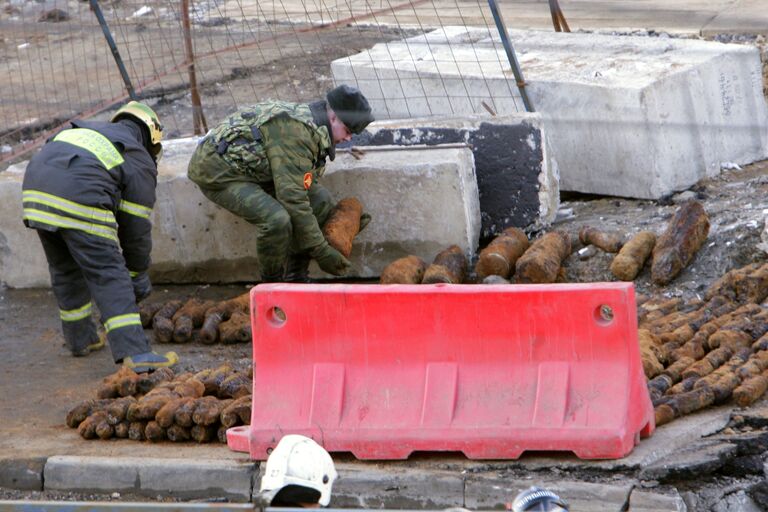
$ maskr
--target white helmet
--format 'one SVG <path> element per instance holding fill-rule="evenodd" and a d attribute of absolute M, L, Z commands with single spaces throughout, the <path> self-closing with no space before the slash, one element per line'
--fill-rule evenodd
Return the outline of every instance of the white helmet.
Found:
<path fill-rule="evenodd" d="M 267 502 L 271 503 L 275 496 L 284 488 L 288 486 L 297 486 L 312 489 L 318 492 L 320 496 L 318 501 L 321 506 L 328 506 L 330 501 L 333 482 L 338 476 L 331 457 L 327 451 L 313 440 L 301 435 L 286 435 L 281 439 L 268 458 L 264 475 L 262 478 L 260 492 Z"/>

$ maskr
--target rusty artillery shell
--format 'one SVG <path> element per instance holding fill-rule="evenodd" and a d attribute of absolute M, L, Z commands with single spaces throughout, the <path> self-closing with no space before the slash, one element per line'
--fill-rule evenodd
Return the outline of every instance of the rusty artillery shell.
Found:
<path fill-rule="evenodd" d="M 226 427 L 230 427 L 242 424 L 250 424 L 251 408 L 251 396 L 242 396 L 226 406 L 222 410 L 220 417 L 221 424 Z"/>
<path fill-rule="evenodd" d="M 197 405 L 192 417 L 193 421 L 196 425 L 211 425 L 219 421 L 222 408 L 222 401 L 214 396 L 205 396 L 197 400 Z"/>
<path fill-rule="evenodd" d="M 694 363 L 695 359 L 685 356 L 687 357 L 682 357 L 676 361 L 671 365 L 665 369 L 663 373 L 669 376 L 672 380 L 675 383 L 681 380 L 682 372 L 689 366 Z"/>
<path fill-rule="evenodd" d="M 479 279 L 482 280 L 491 275 L 496 275 L 505 278 L 509 278 L 515 268 L 516 262 L 528 248 L 530 244 L 527 237 L 523 231 L 518 228 L 511 227 L 504 230 L 500 235 L 495 238 L 480 252 L 476 266 L 475 271 Z"/>
<path fill-rule="evenodd" d="M 673 385 L 673 381 L 670 376 L 662 373 L 662 374 L 655 377 L 648 382 L 648 388 L 652 399 L 660 397 Z"/>
<path fill-rule="evenodd" d="M 349 197 L 339 201 L 330 213 L 328 219 L 322 229 L 323 234 L 330 245 L 348 258 L 351 254 L 353 241 L 360 229 L 360 220 L 363 210 L 363 206 L 357 198 Z"/>
<path fill-rule="evenodd" d="M 197 298 L 193 298 L 188 301 L 173 315 L 172 320 L 174 322 L 173 341 L 177 343 L 185 343 L 191 340 L 193 329 L 201 327 L 205 318 L 205 312 L 215 304 L 210 301 L 204 301 Z"/>
<path fill-rule="evenodd" d="M 163 303 L 159 302 L 145 303 L 143 302 L 139 304 L 139 310 L 140 320 L 143 328 L 148 328 L 152 324 L 152 320 L 156 313 L 163 307 Z"/>
<path fill-rule="evenodd" d="M 227 440 L 226 433 L 229 427 L 223 426 L 225 425 L 220 425 L 218 429 L 217 430 L 217 438 L 219 442 L 223 444 L 227 444 Z"/>
<path fill-rule="evenodd" d="M 160 408 L 155 416 L 155 420 L 158 424 L 160 426 L 167 429 L 169 427 L 174 423 L 174 417 L 178 409 L 184 404 L 195 399 L 191 397 L 186 397 L 182 398 L 178 398 L 170 400 Z"/>
<path fill-rule="evenodd" d="M 124 421 L 126 418 L 127 409 L 131 404 L 136 402 L 136 400 L 133 396 L 129 396 L 116 399 L 106 407 L 107 421 L 112 425 L 116 425 Z"/>
<path fill-rule="evenodd" d="M 86 418 L 95 413 L 101 411 L 105 411 L 106 409 L 113 401 L 112 399 L 103 399 L 93 400 L 89 399 L 82 402 L 77 405 L 68 412 L 66 418 L 66 424 L 71 428 L 77 428 Z"/>
<path fill-rule="evenodd" d="M 560 267 L 565 258 L 570 254 L 571 246 L 569 234 L 558 231 L 553 231 L 536 240 L 522 256 L 517 260 L 515 274 L 517 283 L 553 283 L 557 278 Z"/>
<path fill-rule="evenodd" d="M 734 400 L 739 406 L 744 407 L 748 406 L 760 398 L 768 388 L 768 371 L 765 371 L 759 375 L 749 378 L 736 388 L 733 392 L 733 396 Z"/>
<path fill-rule="evenodd" d="M 146 422 L 142 421 L 134 421 L 129 424 L 128 433 L 128 438 L 135 441 L 142 441 L 146 439 L 145 434 Z"/>
<path fill-rule="evenodd" d="M 704 408 L 714 403 L 715 401 L 715 394 L 711 388 L 705 386 L 688 392 L 677 395 L 674 400 L 677 411 L 681 416 Z"/>
<path fill-rule="evenodd" d="M 706 240 L 709 230 L 709 219 L 701 204 L 695 201 L 686 201 L 675 213 L 666 230 L 658 240 L 653 250 L 653 260 L 651 272 L 653 282 L 658 285 L 666 285 L 680 273 L 690 262 Z"/>
<path fill-rule="evenodd" d="M 94 439 L 96 436 L 96 428 L 102 421 L 106 422 L 106 414 L 102 411 L 97 411 L 86 417 L 77 427 L 79 435 L 85 439 Z"/>
<path fill-rule="evenodd" d="M 95 429 L 95 433 L 98 438 L 102 440 L 106 440 L 112 438 L 114 435 L 114 427 L 106 421 L 106 417 L 103 417 L 97 424 Z"/>
<path fill-rule="evenodd" d="M 214 305 L 205 311 L 204 320 L 200 332 L 200 339 L 203 344 L 215 344 L 219 337 L 219 327 L 222 322 L 228 320 L 234 311 L 240 311 L 249 314 L 250 298 L 249 292 L 228 300 Z"/>
<path fill-rule="evenodd" d="M 158 442 L 164 440 L 166 437 L 166 429 L 162 427 L 155 421 L 150 421 L 146 423 L 144 435 L 146 439 L 151 442 Z"/>
<path fill-rule="evenodd" d="M 193 424 L 193 415 L 198 402 L 202 398 L 186 401 L 179 405 L 174 414 L 174 424 L 184 427 L 191 427 Z"/>
<path fill-rule="evenodd" d="M 433 262 L 426 270 L 422 282 L 424 284 L 445 283 L 458 284 L 462 283 L 466 277 L 467 269 L 467 260 L 462 250 L 457 245 L 453 245 L 448 248 L 438 253 Z"/>
<path fill-rule="evenodd" d="M 122 439 L 128 438 L 128 434 L 129 428 L 130 423 L 126 421 L 122 421 L 114 426 L 114 437 Z"/>
<path fill-rule="evenodd" d="M 610 265 L 610 271 L 616 278 L 625 281 L 631 281 L 635 279 L 642 269 L 645 263 L 652 252 L 656 242 L 656 238 L 655 234 L 649 231 L 642 231 L 629 240 L 620 250 Z"/>
<path fill-rule="evenodd" d="M 137 384 L 137 393 L 146 394 L 161 383 L 172 381 L 176 374 L 169 368 L 160 368 L 149 374 L 139 374 Z"/>
<path fill-rule="evenodd" d="M 218 431 L 219 425 L 217 423 L 209 425 L 203 425 L 195 424 L 190 429 L 190 437 L 198 443 L 204 443 L 209 442 L 214 439 L 218 440 Z"/>
<path fill-rule="evenodd" d="M 579 240 L 584 245 L 593 245 L 608 253 L 618 253 L 622 247 L 623 243 L 622 236 L 618 234 L 614 233 L 605 232 L 593 227 L 585 226 L 579 230 Z"/>
<path fill-rule="evenodd" d="M 252 337 L 250 318 L 248 314 L 236 310 L 230 317 L 230 318 L 219 325 L 219 337 L 222 344 L 246 343 L 251 341 Z"/>
<path fill-rule="evenodd" d="M 190 429 L 176 424 L 174 424 L 166 429 L 166 436 L 169 441 L 176 442 L 182 442 L 190 440 Z"/>
<path fill-rule="evenodd" d="M 768 295 L 768 264 L 765 264 L 750 272 L 742 279 L 735 282 L 734 284 L 736 295 L 736 299 L 740 302 L 747 302 L 758 303 L 763 301 Z"/>
<path fill-rule="evenodd" d="M 736 374 L 743 380 L 745 380 L 756 375 L 760 374 L 768 368 L 768 351 L 762 350 L 751 355 L 750 359 L 737 369 Z"/>
<path fill-rule="evenodd" d="M 383 269 L 380 279 L 380 284 L 419 284 L 422 282 L 427 266 L 425 262 L 420 258 L 414 255 L 410 255 L 396 260 Z"/>
<path fill-rule="evenodd" d="M 658 406 L 654 408 L 655 418 L 655 424 L 657 427 L 665 424 L 670 422 L 675 419 L 675 412 L 669 404 L 663 404 Z"/>
<path fill-rule="evenodd" d="M 172 341 L 173 335 L 174 324 L 172 320 L 173 315 L 181 308 L 183 304 L 181 300 L 173 300 L 164 304 L 153 317 L 152 322 L 155 340 L 161 343 L 167 343 Z"/>
<path fill-rule="evenodd" d="M 252 394 L 252 380 L 245 374 L 241 372 L 235 372 L 224 380 L 219 387 L 218 397 L 222 399 L 233 398 L 238 398 Z"/>
<path fill-rule="evenodd" d="M 196 379 L 192 378 L 176 384 L 173 388 L 173 392 L 182 397 L 189 397 L 198 398 L 204 395 L 205 387 L 203 383 Z"/>

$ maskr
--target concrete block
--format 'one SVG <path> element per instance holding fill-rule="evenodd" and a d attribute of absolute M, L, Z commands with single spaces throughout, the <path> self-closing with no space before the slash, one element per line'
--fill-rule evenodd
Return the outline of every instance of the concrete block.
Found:
<path fill-rule="evenodd" d="M 39 239 L 35 231 L 25 228 L 22 219 L 22 208 L 21 189 L 26 163 L 14 165 L 0 174 L 0 282 L 12 287 L 49 287 L 50 281 L 47 264 Z"/>
<path fill-rule="evenodd" d="M 554 221 L 559 204 L 559 175 L 556 162 L 551 158 L 540 116 L 536 114 L 522 113 L 495 117 L 480 116 L 442 117 L 374 122 L 366 131 L 353 137 L 352 144 L 369 146 L 388 145 L 412 146 L 422 144 L 429 145 L 465 143 L 473 151 L 479 193 L 482 225 L 481 238 L 488 239 L 510 226 L 536 228 Z"/>
<path fill-rule="evenodd" d="M 129 492 L 147 496 L 170 495 L 187 499 L 221 497 L 235 500 L 251 500 L 252 482 L 257 466 L 253 463 L 221 460 L 157 459 L 148 458 L 55 456 L 49 458 L 44 469 L 45 490 L 56 490 L 98 492 Z"/>
<path fill-rule="evenodd" d="M 464 483 L 461 476 L 445 472 L 412 470 L 401 466 L 383 465 L 362 469 L 360 465 L 348 464 L 336 464 L 337 470 L 341 476 L 334 484 L 331 506 L 335 508 L 425 510 L 432 509 L 442 509 L 462 506 L 464 501 Z"/>
<path fill-rule="evenodd" d="M 685 505 L 681 497 L 676 493 L 669 495 L 636 490 L 637 481 L 625 480 L 621 485 L 562 480 L 542 480 L 535 477 L 517 480 L 508 478 L 501 479 L 477 477 L 470 477 L 466 479 L 465 492 L 465 507 L 472 510 L 480 510 L 503 509 L 512 502 L 518 493 L 532 486 L 542 487 L 551 490 L 568 502 L 571 512 L 612 512 L 623 509 L 627 502 L 631 502 L 631 510 L 637 512 L 685 512 Z"/>
<path fill-rule="evenodd" d="M 509 33 L 523 71 L 534 109 L 542 115 L 554 157 L 559 165 L 562 190 L 651 199 L 688 188 L 702 178 L 719 174 L 722 162 L 744 164 L 768 157 L 768 110 L 762 91 L 761 64 L 757 48 L 693 40 L 514 30 Z M 486 28 L 444 27 L 427 34 L 400 41 L 379 44 L 367 51 L 332 62 L 333 81 L 357 84 L 370 100 L 377 120 L 483 113 L 487 104 L 497 115 L 524 110 L 498 35 Z"/>
<path fill-rule="evenodd" d="M 716 441 L 702 441 L 682 450 L 672 452 L 666 457 L 642 469 L 639 476 L 645 480 L 692 479 L 698 478 L 703 474 L 712 473 L 737 456 L 738 449 L 734 444 Z"/>
<path fill-rule="evenodd" d="M 477 250 L 480 233 L 480 206 L 472 152 L 466 148 L 407 149 L 396 147 L 391 151 L 381 147 L 370 150 L 359 160 L 347 153 L 339 152 L 334 162 L 329 162 L 325 173 L 320 181 L 333 195 L 336 200 L 350 196 L 358 197 L 374 220 L 356 237 L 351 257 L 353 268 L 350 275 L 365 277 L 378 276 L 383 268 L 396 259 L 411 254 L 421 257 L 429 263 L 437 253 L 454 243 L 462 248 L 468 258 Z"/>
<path fill-rule="evenodd" d="M 480 231 L 480 210 L 472 151 L 465 149 L 397 149 L 397 151 L 372 151 L 360 160 L 341 152 L 321 180 L 338 198 L 353 195 L 362 200 L 375 219 L 358 239 L 353 250 L 353 275 L 374 277 L 392 260 L 408 254 L 415 254 L 429 260 L 448 245 L 457 244 L 470 256 L 477 250 Z M 197 138 L 164 142 L 164 158 L 160 161 L 156 204 L 151 217 L 153 242 L 151 276 L 155 283 L 214 282 L 251 282 L 259 278 L 253 226 L 209 201 L 185 175 Z M 35 231 L 26 228 L 22 222 L 21 191 L 25 163 L 0 173 L 0 281 L 11 287 L 46 287 L 50 282 L 46 262 Z"/>
<path fill-rule="evenodd" d="M 43 470 L 46 460 L 43 456 L 38 458 L 18 459 L 4 459 L 0 460 L 0 488 L 12 489 L 30 491 L 43 491 Z"/>

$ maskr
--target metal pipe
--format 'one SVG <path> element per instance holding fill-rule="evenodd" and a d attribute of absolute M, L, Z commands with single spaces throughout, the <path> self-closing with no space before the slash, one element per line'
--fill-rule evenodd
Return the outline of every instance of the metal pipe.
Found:
<path fill-rule="evenodd" d="M 104 35 L 125 85 L 129 96 L 133 101 L 138 99 L 114 40 L 99 5 L 98 0 L 90 0 L 90 4 L 91 8 L 94 12 L 101 27 Z"/>
<path fill-rule="evenodd" d="M 195 64 L 191 34 L 191 28 L 189 16 L 189 0 L 181 0 L 181 16 L 185 46 L 186 60 L 188 64 L 188 70 L 192 107 L 194 135 L 199 135 L 208 131 L 206 121 L 204 116 L 196 79 Z"/>
<path fill-rule="evenodd" d="M 508 59 L 512 69 L 522 100 L 527 112 L 534 112 L 532 104 L 528 97 L 525 87 L 525 81 L 513 48 L 509 38 L 507 30 L 500 11 L 495 0 L 488 0 L 489 5 Z"/>

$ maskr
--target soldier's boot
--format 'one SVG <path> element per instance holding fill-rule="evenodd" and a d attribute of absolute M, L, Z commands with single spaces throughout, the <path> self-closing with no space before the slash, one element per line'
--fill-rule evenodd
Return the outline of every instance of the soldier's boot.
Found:
<path fill-rule="evenodd" d="M 282 272 L 273 273 L 261 272 L 261 276 L 260 283 L 264 284 L 267 283 L 272 283 L 283 282 L 283 276 Z"/>
<path fill-rule="evenodd" d="M 307 253 L 303 253 L 299 254 L 292 254 L 288 256 L 284 276 L 284 282 L 301 283 L 307 283 L 311 282 L 308 275 L 311 258 Z"/>
<path fill-rule="evenodd" d="M 123 358 L 122 362 L 123 366 L 131 369 L 137 373 L 147 373 L 163 367 L 169 367 L 175 364 L 179 361 L 178 355 L 174 352 L 168 352 L 163 355 L 158 354 L 154 352 L 148 352 Z"/>

